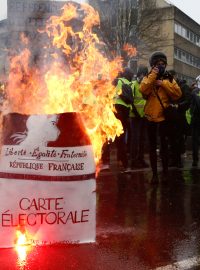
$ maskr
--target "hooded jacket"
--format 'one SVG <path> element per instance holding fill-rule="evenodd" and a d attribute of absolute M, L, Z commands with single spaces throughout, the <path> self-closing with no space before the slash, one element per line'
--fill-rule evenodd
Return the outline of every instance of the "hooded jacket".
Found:
<path fill-rule="evenodd" d="M 175 101 L 179 99 L 181 97 L 182 93 L 180 88 L 175 80 L 173 78 L 172 82 L 167 78 L 161 78 L 163 84 L 159 87 L 156 86 L 155 83 L 157 79 L 157 74 L 153 69 L 149 75 L 144 77 L 140 85 L 140 90 L 143 95 L 146 99 L 145 110 L 144 108 L 146 118 L 150 121 L 156 122 L 160 122 L 164 120 L 165 120 L 163 112 L 163 109 L 155 93 L 155 91 L 156 91 L 160 98 L 165 108 L 169 106 L 170 102 L 171 101 Z"/>

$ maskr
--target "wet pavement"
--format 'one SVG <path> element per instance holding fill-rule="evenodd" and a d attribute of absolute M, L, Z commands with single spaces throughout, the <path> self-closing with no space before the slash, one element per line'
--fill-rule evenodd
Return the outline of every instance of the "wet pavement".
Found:
<path fill-rule="evenodd" d="M 167 183 L 160 183 L 152 186 L 149 182 L 151 178 L 151 173 L 150 169 L 132 171 L 128 173 L 121 173 L 117 168 L 115 164 L 111 164 L 110 169 L 100 172 L 97 181 L 97 208 L 96 243 L 92 244 L 50 246 L 44 247 L 35 247 L 28 251 L 26 259 L 20 259 L 18 253 L 13 249 L 0 249 L 0 270 L 7 270 L 23 269 L 32 270 L 63 270 L 67 269 L 88 270 L 114 270 L 118 269 L 127 270 L 131 269 L 140 270 L 152 269 L 159 270 L 182 269 L 200 269 L 200 225 L 200 168 L 192 169 L 189 154 L 182 169 L 171 168 L 169 174 Z"/>

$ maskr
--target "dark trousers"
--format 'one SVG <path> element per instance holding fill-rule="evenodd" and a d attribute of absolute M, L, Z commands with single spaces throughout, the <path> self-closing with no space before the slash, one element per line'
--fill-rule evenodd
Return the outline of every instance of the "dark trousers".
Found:
<path fill-rule="evenodd" d="M 191 128 L 192 134 L 192 150 L 193 160 L 194 162 L 198 162 L 199 158 L 198 157 L 199 148 L 200 138 L 200 127 L 199 123 L 197 124 L 192 124 Z"/>
<path fill-rule="evenodd" d="M 132 117 L 130 119 L 130 127 L 131 133 L 130 140 L 130 155 L 131 163 L 134 163 L 134 161 L 140 161 L 144 160 L 144 150 L 146 134 L 146 118 L 142 118 Z"/>
<path fill-rule="evenodd" d="M 118 104 L 116 104 L 115 107 L 116 111 L 115 114 L 116 118 L 120 120 L 122 124 L 124 132 L 118 137 L 116 137 L 115 141 L 117 149 L 117 160 L 122 162 L 123 166 L 126 168 L 128 164 L 127 154 L 126 147 L 126 141 L 125 143 L 127 128 L 128 130 L 129 107 L 128 109 L 126 106 L 125 106 Z"/>
<path fill-rule="evenodd" d="M 186 119 L 184 113 L 182 116 L 181 113 L 177 121 L 169 123 L 169 136 L 170 150 L 170 154 L 172 163 L 180 163 L 181 161 L 181 154 L 185 152 L 185 139 L 187 132 L 187 124 Z"/>
<path fill-rule="evenodd" d="M 160 139 L 160 154 L 162 162 L 163 172 L 166 173 L 168 172 L 168 125 L 166 121 L 158 122 L 159 123 L 155 122 L 148 121 L 147 124 L 147 131 L 149 142 L 149 154 L 151 167 L 154 174 L 157 174 L 157 145 L 158 135 Z"/>

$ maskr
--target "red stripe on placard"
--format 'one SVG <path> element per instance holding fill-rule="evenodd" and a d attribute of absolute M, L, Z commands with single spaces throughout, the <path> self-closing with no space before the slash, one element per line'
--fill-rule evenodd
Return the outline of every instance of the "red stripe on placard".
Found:
<path fill-rule="evenodd" d="M 20 174 L 6 173 L 0 172 L 0 178 L 14 179 L 19 180 L 17 179 L 23 180 L 27 180 L 44 181 L 77 181 L 88 180 L 90 179 L 95 178 L 95 173 L 88 174 L 82 175 L 64 176 L 54 176 L 38 175 Z"/>

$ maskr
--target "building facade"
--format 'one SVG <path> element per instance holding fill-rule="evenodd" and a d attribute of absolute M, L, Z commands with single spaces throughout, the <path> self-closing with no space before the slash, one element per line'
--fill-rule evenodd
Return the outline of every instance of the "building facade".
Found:
<path fill-rule="evenodd" d="M 116 0 L 89 0 L 88 2 L 94 6 L 102 14 L 104 38 L 105 44 L 107 40 L 109 44 L 108 48 L 119 50 L 126 42 L 130 43 L 137 48 L 138 53 L 133 62 L 135 66 L 142 64 L 147 65 L 150 54 L 154 51 L 161 50 L 167 54 L 168 60 L 168 69 L 174 69 L 177 73 L 179 78 L 186 79 L 190 84 L 200 73 L 200 25 L 169 2 L 165 0 L 132 0 L 114 1 Z M 7 54 L 7 48 L 12 48 L 15 40 L 18 40 L 18 34 L 23 31 L 31 38 L 33 45 L 38 46 L 38 41 L 35 37 L 38 28 L 42 26 L 46 23 L 46 19 L 50 16 L 58 13 L 64 2 L 55 1 L 21 0 L 8 0 L 8 19 L 0 22 L 0 74 L 4 74 L 7 68 L 6 60 Z M 125 7 L 132 8 L 134 12 L 127 12 Z M 129 21 L 125 20 L 129 15 Z M 121 23 L 120 17 L 124 18 Z M 116 5 L 118 5 L 115 12 Z"/>
<path fill-rule="evenodd" d="M 153 0 L 152 6 L 156 12 L 156 16 L 154 16 L 154 20 L 152 20 L 151 16 L 147 17 L 139 17 L 143 20 L 143 24 L 147 23 L 157 30 L 157 33 L 149 31 L 149 34 L 146 35 L 147 42 L 144 44 L 139 45 L 139 50 L 141 54 L 142 58 L 139 58 L 139 62 L 143 64 L 148 62 L 149 56 L 154 50 L 161 50 L 167 54 L 168 60 L 168 69 L 174 69 L 180 79 L 186 79 L 190 85 L 200 73 L 200 25 L 191 18 L 184 13 L 179 9 L 166 1 L 162 0 Z M 149 11 L 146 11 L 146 14 L 151 13 L 151 7 L 149 7 Z M 144 5 L 142 13 L 145 14 L 145 7 Z M 156 34 L 159 37 L 156 41 L 155 39 Z"/>

